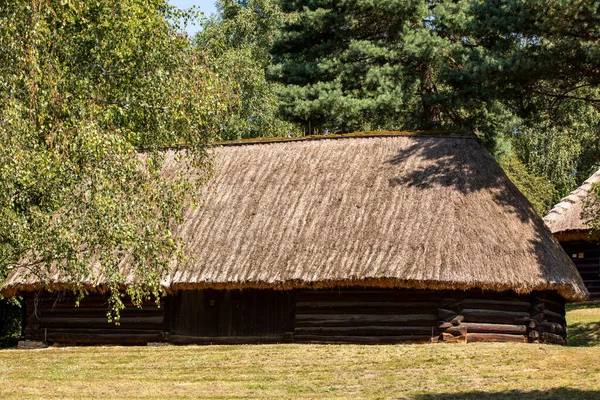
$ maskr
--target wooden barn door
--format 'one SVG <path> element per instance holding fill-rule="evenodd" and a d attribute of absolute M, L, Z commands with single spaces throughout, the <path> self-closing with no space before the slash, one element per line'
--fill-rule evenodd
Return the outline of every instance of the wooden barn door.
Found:
<path fill-rule="evenodd" d="M 170 327 L 170 333 L 172 342 L 191 343 L 201 343 L 205 342 L 216 343 L 258 342 L 271 340 L 276 341 L 284 340 L 284 334 L 293 332 L 293 315 L 294 293 L 290 291 L 264 290 L 249 289 L 243 290 L 207 290 L 183 290 L 172 296 L 170 311 L 171 318 Z M 215 338 L 230 338 L 221 340 Z"/>

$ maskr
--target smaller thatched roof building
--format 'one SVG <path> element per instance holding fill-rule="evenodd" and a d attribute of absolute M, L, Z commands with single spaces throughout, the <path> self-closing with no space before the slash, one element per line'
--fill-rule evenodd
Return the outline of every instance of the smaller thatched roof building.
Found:
<path fill-rule="evenodd" d="M 592 300 L 600 299 L 600 249 L 599 238 L 590 236 L 591 232 L 591 227 L 583 215 L 586 200 L 590 200 L 592 185 L 600 183 L 600 170 L 598 170 L 579 187 L 553 207 L 551 211 L 544 217 L 544 221 L 575 264 L 590 294 Z"/>
<path fill-rule="evenodd" d="M 590 190 L 594 184 L 600 183 L 600 170 L 598 170 L 579 187 L 553 207 L 549 213 L 544 217 L 544 221 L 551 231 L 559 240 L 578 239 L 585 239 L 591 228 L 588 223 L 582 216 L 585 200 L 590 194 Z"/>

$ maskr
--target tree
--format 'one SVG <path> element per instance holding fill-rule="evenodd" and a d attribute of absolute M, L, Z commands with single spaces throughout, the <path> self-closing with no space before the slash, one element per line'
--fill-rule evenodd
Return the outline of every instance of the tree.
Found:
<path fill-rule="evenodd" d="M 437 37 L 430 35 L 430 10 L 427 2 L 420 0 L 403 1 L 397 0 L 376 1 L 360 0 L 332 2 L 317 0 L 291 0 L 282 2 L 282 9 L 293 16 L 282 27 L 280 33 L 272 48 L 275 63 L 270 72 L 270 78 L 285 85 L 280 92 L 282 102 L 280 109 L 285 118 L 330 131 L 366 130 L 375 128 L 402 129 L 425 128 L 444 124 L 441 110 L 432 104 L 435 55 L 429 51 L 434 49 Z"/>
<path fill-rule="evenodd" d="M 548 207 L 585 179 L 597 164 L 600 152 L 597 144 L 600 124 L 600 41 L 600 7 L 596 3 L 573 0 L 561 1 L 487 0 L 387 1 L 351 0 L 333 2 L 318 0 L 285 0 L 281 7 L 292 15 L 283 26 L 272 50 L 275 57 L 270 77 L 285 85 L 280 91 L 282 115 L 288 119 L 331 131 L 369 130 L 374 128 L 395 129 L 458 129 L 477 133 L 494 155 L 523 172 L 515 163 L 524 165 L 528 172 L 512 176 L 525 180 L 517 183 L 521 188 L 532 187 L 543 180 L 555 187 L 543 200 L 537 195 L 535 201 Z"/>
<path fill-rule="evenodd" d="M 279 85 L 266 80 L 265 69 L 271 64 L 271 57 L 268 51 L 273 41 L 279 21 L 284 17 L 276 0 L 218 0 L 217 5 L 219 13 L 205 22 L 203 29 L 195 36 L 196 45 L 211 55 L 214 60 L 212 67 L 216 72 L 229 76 L 236 84 L 239 89 L 239 101 L 231 105 L 231 115 L 223 124 L 220 130 L 219 137 L 224 140 L 258 137 L 293 136 L 299 134 L 298 126 L 278 117 L 278 101 L 276 90 Z"/>
<path fill-rule="evenodd" d="M 109 304 L 114 318 L 122 306 L 120 291 L 128 278 L 137 282 L 126 289 L 135 304 L 147 296 L 160 294 L 160 280 L 166 272 L 169 262 L 182 254 L 179 241 L 172 234 L 174 226 L 181 222 L 184 208 L 194 202 L 197 189 L 209 176 L 211 163 L 206 144 L 216 135 L 232 95 L 225 80 L 210 71 L 205 54 L 193 47 L 187 37 L 177 30 L 178 21 L 191 15 L 178 13 L 163 0 L 76 1 L 40 0 L 3 0 L 0 6 L 0 203 L 0 273 L 4 276 L 11 268 L 23 268 L 45 282 L 52 271 L 63 274 L 82 295 L 82 284 L 93 273 L 104 276 L 111 294 Z M 182 162 L 203 172 L 194 178 L 182 175 L 166 179 L 161 175 L 163 146 L 186 143 L 189 150 Z M 119 268 L 119 263 L 126 257 L 131 267 L 127 278 Z"/>
<path fill-rule="evenodd" d="M 556 185 L 557 191 L 552 200 L 552 204 L 583 181 L 597 165 L 600 155 L 597 138 L 600 133 L 600 43 L 600 6 L 594 2 L 577 1 L 463 0 L 458 2 L 445 1 L 438 4 L 434 11 L 439 34 L 444 37 L 449 57 L 438 78 L 446 84 L 445 97 L 458 104 L 467 104 L 469 98 L 479 102 L 499 101 L 516 119 L 512 134 L 515 153 L 533 174 L 545 177 Z"/>

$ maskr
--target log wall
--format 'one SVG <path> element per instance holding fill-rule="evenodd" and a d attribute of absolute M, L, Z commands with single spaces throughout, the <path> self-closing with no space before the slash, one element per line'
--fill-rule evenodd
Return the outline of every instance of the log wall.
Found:
<path fill-rule="evenodd" d="M 24 335 L 26 339 L 54 343 L 77 344 L 125 344 L 132 345 L 163 341 L 165 328 L 164 323 L 164 307 L 159 307 L 153 302 L 145 302 L 142 309 L 134 307 L 130 302 L 125 301 L 126 309 L 121 311 L 121 317 L 119 326 L 107 322 L 107 296 L 92 294 L 85 297 L 78 307 L 75 307 L 75 298 L 71 295 L 60 292 L 50 293 L 29 293 L 24 296 L 26 317 L 24 323 Z"/>
<path fill-rule="evenodd" d="M 294 339 L 300 342 L 335 343 L 409 343 L 430 342 L 437 334 L 438 304 L 441 298 L 439 293 L 427 291 L 367 289 L 336 289 L 332 290 L 308 290 L 298 291 L 296 295 L 296 307 Z"/>
<path fill-rule="evenodd" d="M 590 294 L 590 299 L 595 300 L 600 300 L 600 245 L 586 241 L 576 241 L 572 242 L 560 242 L 566 252 L 575 264 Z"/>
<path fill-rule="evenodd" d="M 446 297 L 440 302 L 439 315 L 439 340 L 449 342 L 511 342 L 524 343 L 528 342 L 562 344 L 566 344 L 565 302 L 560 296 L 546 293 L 534 293 L 530 295 L 519 295 L 512 293 L 484 293 L 474 291 L 470 292 L 448 292 Z"/>
<path fill-rule="evenodd" d="M 59 294 L 40 296 L 26 295 L 25 339 L 74 344 L 140 344 L 163 341 L 180 344 L 201 343 L 265 343 L 286 342 L 383 344 L 387 343 L 476 342 L 529 342 L 566 344 L 565 303 L 560 296 L 550 293 L 533 293 L 529 295 L 518 295 L 512 292 L 494 293 L 475 291 L 441 291 L 363 288 L 331 289 L 287 291 L 263 290 L 249 290 L 236 291 L 212 290 L 182 291 L 165 298 L 160 308 L 150 303 L 139 309 L 130 306 L 122 312 L 121 324 L 117 326 L 106 322 L 106 299 L 100 295 L 89 295 L 79 307 L 74 307 L 74 299 Z"/>

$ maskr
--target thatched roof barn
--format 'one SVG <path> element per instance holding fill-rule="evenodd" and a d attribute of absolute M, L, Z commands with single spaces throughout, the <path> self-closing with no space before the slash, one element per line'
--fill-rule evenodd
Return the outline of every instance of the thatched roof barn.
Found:
<path fill-rule="evenodd" d="M 495 161 L 475 137 L 455 135 L 372 134 L 331 136 L 312 138 L 229 143 L 215 150 L 218 173 L 204 193 L 205 207 L 188 211 L 180 234 L 193 260 L 186 269 L 176 265 L 163 283 L 171 294 L 213 291 L 229 292 L 237 289 L 307 294 L 360 289 L 417 292 L 438 302 L 450 291 L 453 299 L 461 297 L 458 293 L 488 293 L 498 301 L 506 292 L 523 304 L 523 297 L 553 295 L 555 304 L 586 299 L 587 292 L 573 264 L 525 198 L 509 180 Z M 18 270 L 6 280 L 2 291 L 11 294 L 36 289 L 36 281 L 26 280 Z M 164 167 L 167 174 L 179 168 L 171 152 Z M 62 287 L 58 278 L 52 284 L 55 290 Z M 102 281 L 94 281 L 91 286 L 102 286 Z M 294 306 L 297 314 L 302 304 Z"/>
<path fill-rule="evenodd" d="M 574 262 L 586 285 L 593 299 L 600 299 L 600 245 L 597 238 L 590 237 L 591 227 L 588 221 L 583 217 L 583 213 L 586 200 L 591 196 L 590 192 L 594 184 L 600 183 L 600 169 L 586 180 L 583 184 L 554 206 L 550 212 L 544 217 L 544 221 L 554 235 Z"/>
<path fill-rule="evenodd" d="M 600 183 L 600 170 L 596 172 L 579 187 L 553 207 L 549 213 L 544 217 L 544 221 L 554 235 L 558 237 L 577 237 L 584 240 L 591 228 L 582 216 L 585 200 L 590 194 L 590 190 L 594 184 Z"/>

